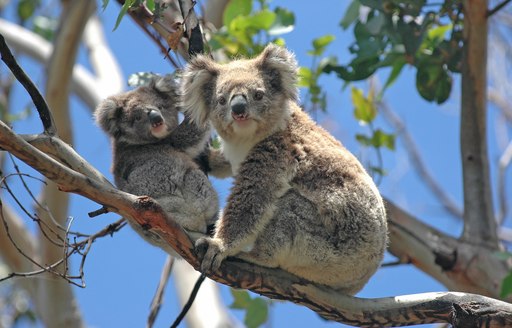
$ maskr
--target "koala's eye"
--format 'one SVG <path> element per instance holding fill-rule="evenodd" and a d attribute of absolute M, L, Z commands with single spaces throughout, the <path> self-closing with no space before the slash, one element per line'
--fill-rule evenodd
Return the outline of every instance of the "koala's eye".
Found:
<path fill-rule="evenodd" d="M 253 96 L 254 100 L 258 100 L 256 101 L 262 100 L 263 96 L 264 96 L 264 92 L 260 90 L 257 90 L 254 94 Z"/>
<path fill-rule="evenodd" d="M 217 101 L 219 101 L 217 102 L 221 105 L 225 105 L 226 103 L 226 98 L 222 96 L 220 96 Z"/>
<path fill-rule="evenodd" d="M 134 120 L 136 121 L 140 121 L 142 119 L 142 115 L 139 113 L 138 113 L 134 115 Z"/>

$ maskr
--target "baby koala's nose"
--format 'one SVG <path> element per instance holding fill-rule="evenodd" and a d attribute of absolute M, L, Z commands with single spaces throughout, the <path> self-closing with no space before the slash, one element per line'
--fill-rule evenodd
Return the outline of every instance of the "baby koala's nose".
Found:
<path fill-rule="evenodd" d="M 247 106 L 247 102 L 246 98 L 242 95 L 235 95 L 231 100 L 230 104 L 232 112 L 237 115 L 239 115 L 245 113 Z"/>
<path fill-rule="evenodd" d="M 163 122 L 163 118 L 159 111 L 155 110 L 150 110 L 148 113 L 148 115 L 150 122 L 152 125 L 156 125 L 161 123 Z"/>

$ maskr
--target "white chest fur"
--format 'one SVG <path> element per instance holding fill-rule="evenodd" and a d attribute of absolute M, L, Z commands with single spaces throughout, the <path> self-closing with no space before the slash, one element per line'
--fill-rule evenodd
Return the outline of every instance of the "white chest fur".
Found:
<path fill-rule="evenodd" d="M 230 162 L 234 176 L 237 173 L 241 163 L 243 162 L 254 145 L 252 142 L 231 143 L 229 142 L 223 141 L 222 145 L 224 157 Z"/>

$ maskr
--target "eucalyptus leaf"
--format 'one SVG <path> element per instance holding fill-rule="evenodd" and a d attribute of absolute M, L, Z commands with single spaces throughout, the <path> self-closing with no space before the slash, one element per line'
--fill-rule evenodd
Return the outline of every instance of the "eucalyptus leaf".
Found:
<path fill-rule="evenodd" d="M 230 290 L 232 295 L 234 299 L 233 303 L 230 306 L 230 308 L 235 309 L 247 309 L 252 300 L 250 296 L 248 291 L 241 289 L 237 289 L 231 288 Z"/>
<path fill-rule="evenodd" d="M 256 328 L 260 326 L 268 320 L 268 304 L 261 296 L 256 298 L 252 299 L 247 309 L 246 315 L 244 321 L 245 325 L 249 328 Z"/>
<path fill-rule="evenodd" d="M 108 6 L 109 0 L 102 0 L 102 11 L 105 11 L 106 7 Z"/>
<path fill-rule="evenodd" d="M 252 0 L 230 0 L 224 11 L 223 18 L 223 25 L 228 26 L 230 25 L 233 19 L 241 15 L 246 16 L 250 14 L 252 9 L 253 4 Z"/>
<path fill-rule="evenodd" d="M 353 0 L 347 9 L 345 13 L 345 14 L 340 22 L 340 26 L 345 30 L 354 22 L 359 18 L 359 10 L 361 5 L 359 0 Z"/>
<path fill-rule="evenodd" d="M 274 11 L 276 15 L 276 17 L 274 22 L 268 31 L 269 35 L 279 35 L 291 32 L 294 28 L 295 21 L 295 17 L 294 13 L 286 9 L 281 7 L 277 7 Z"/>
<path fill-rule="evenodd" d="M 363 90 L 358 88 L 354 87 L 351 90 L 351 96 L 352 102 L 354 106 L 354 115 L 356 119 L 362 123 L 371 123 L 375 118 L 377 114 L 377 111 L 374 103 L 366 97 L 364 95 Z"/>
<path fill-rule="evenodd" d="M 510 272 L 504 279 L 502 283 L 500 294 L 500 298 L 504 298 L 509 295 L 512 294 L 512 272 Z"/>

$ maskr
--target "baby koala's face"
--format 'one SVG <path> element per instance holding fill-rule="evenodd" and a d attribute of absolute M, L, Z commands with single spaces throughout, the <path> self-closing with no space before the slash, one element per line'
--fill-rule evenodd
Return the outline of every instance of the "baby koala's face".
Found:
<path fill-rule="evenodd" d="M 103 101 L 97 108 L 95 114 L 98 124 L 117 142 L 121 142 L 131 144 L 144 144 L 153 143 L 168 136 L 178 125 L 178 112 L 175 106 L 175 101 L 170 93 L 164 93 L 160 92 L 151 86 L 143 86 L 131 91 L 115 96 L 110 97 Z"/>

